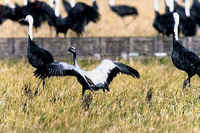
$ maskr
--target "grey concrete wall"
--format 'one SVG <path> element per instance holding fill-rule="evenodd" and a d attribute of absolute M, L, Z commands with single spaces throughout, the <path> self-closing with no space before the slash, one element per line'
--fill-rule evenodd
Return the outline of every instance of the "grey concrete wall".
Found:
<path fill-rule="evenodd" d="M 69 56 L 67 50 L 71 45 L 77 48 L 80 57 L 85 57 L 96 57 L 94 58 L 107 57 L 114 58 L 122 56 L 125 58 L 130 56 L 134 56 L 138 55 L 143 56 L 153 56 L 157 53 L 165 53 L 170 54 L 172 47 L 172 39 L 166 38 L 165 39 L 156 37 L 124 37 L 119 38 L 34 38 L 35 42 L 40 46 L 48 50 L 52 53 L 54 57 L 64 58 Z M 0 58 L 17 58 L 26 56 L 27 44 L 27 38 L 0 38 Z M 190 48 L 199 55 L 200 52 L 200 38 L 196 37 L 192 39 Z M 180 40 L 185 47 L 189 47 L 188 40 L 185 38 Z"/>

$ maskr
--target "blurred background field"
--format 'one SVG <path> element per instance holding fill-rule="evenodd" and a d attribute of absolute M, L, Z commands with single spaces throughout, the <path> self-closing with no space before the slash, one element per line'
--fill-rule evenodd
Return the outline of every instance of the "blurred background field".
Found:
<path fill-rule="evenodd" d="M 124 4 L 134 6 L 138 9 L 139 15 L 134 21 L 132 17 L 128 17 L 123 20 L 111 11 L 108 4 L 109 0 L 97 0 L 100 10 L 101 18 L 100 20 L 97 24 L 91 23 L 87 26 L 86 30 L 83 35 L 83 37 L 106 37 L 110 36 L 115 37 L 119 37 L 138 36 L 155 36 L 158 34 L 157 33 L 152 26 L 152 24 L 154 17 L 153 0 L 116 0 L 116 4 Z M 12 22 L 8 20 L 1 26 L 0 27 L 0 37 L 26 37 L 27 29 L 27 27 L 20 26 L 19 24 Z M 34 36 L 37 37 L 55 37 L 55 32 L 53 29 L 53 33 L 51 33 L 47 24 L 43 24 L 41 29 L 40 27 L 37 32 L 34 32 Z M 164 12 L 164 0 L 159 0 L 159 9 L 161 13 Z M 16 2 L 22 4 L 24 0 L 10 0 L 10 3 L 13 4 Z M 71 31 L 70 30 L 67 36 L 70 37 L 74 37 L 77 35 Z M 63 17 L 67 15 L 61 4 L 61 13 Z M 78 1 L 82 1 L 89 4 L 90 5 L 92 4 L 92 0 L 76 0 Z M 0 0 L 0 4 L 4 4 L 4 0 Z M 180 4 L 184 4 L 180 1 L 179 2 Z M 130 24 L 128 25 L 126 27 L 126 24 Z M 62 4 L 62 0 L 61 1 L 60 3 Z M 44 1 L 48 2 L 48 0 Z"/>
<path fill-rule="evenodd" d="M 70 77 L 54 78 L 48 79 L 45 89 L 40 89 L 38 97 L 33 96 L 34 89 L 37 86 L 38 80 L 33 77 L 33 69 L 26 60 L 22 59 L 18 60 L 1 60 L 0 63 L 1 70 L 0 81 L 0 132 L 27 132 L 31 133 L 36 132 L 68 132 L 72 133 L 83 132 L 110 133 L 119 132 L 150 133 L 163 133 L 167 132 L 186 133 L 192 132 L 194 133 L 198 133 L 200 129 L 199 121 L 200 123 L 200 97 L 199 86 L 200 88 L 199 78 L 196 76 L 191 79 L 192 87 L 182 91 L 182 87 L 183 79 L 187 76 L 182 72 L 178 71 L 172 64 L 169 58 L 156 59 L 154 58 L 148 58 L 144 59 L 138 59 L 127 61 L 121 61 L 137 69 L 141 75 L 141 79 L 135 79 L 124 75 L 120 75 L 110 84 L 111 91 L 104 93 L 100 91 L 93 93 L 87 91 L 88 102 L 83 102 L 81 98 L 81 87 L 75 78 Z M 84 69 L 92 69 L 100 62 L 89 60 L 81 60 L 80 63 Z M 152 97 L 148 101 L 146 97 L 149 90 L 152 90 Z M 72 62 L 68 60 L 67 62 Z"/>

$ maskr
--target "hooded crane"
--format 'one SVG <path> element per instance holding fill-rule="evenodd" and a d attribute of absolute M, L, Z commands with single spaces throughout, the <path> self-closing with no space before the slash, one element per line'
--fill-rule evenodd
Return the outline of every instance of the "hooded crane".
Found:
<path fill-rule="evenodd" d="M 178 32 L 179 18 L 179 14 L 175 12 L 173 15 L 175 20 L 174 32 L 173 39 L 173 50 L 171 56 L 172 61 L 176 68 L 181 69 L 179 70 L 185 71 L 188 75 L 188 77 L 185 81 L 184 79 L 183 88 L 185 88 L 188 83 L 190 88 L 191 84 L 190 86 L 190 80 L 193 76 L 197 74 L 199 77 L 200 75 L 200 59 L 196 54 L 182 46 L 182 45 L 179 41 L 178 36 Z"/>
<path fill-rule="evenodd" d="M 81 71 L 79 74 L 79 70 L 78 70 L 72 65 L 70 65 L 64 62 L 55 62 L 53 57 L 51 54 L 51 53 L 44 49 L 39 47 L 33 40 L 32 32 L 33 22 L 33 18 L 31 15 L 27 15 L 29 16 L 26 16 L 25 21 L 28 21 L 29 25 L 28 40 L 28 44 L 27 57 L 29 62 L 36 70 L 34 71 L 34 75 L 35 77 L 39 77 L 43 83 L 43 89 L 45 84 L 45 80 L 47 77 L 56 76 L 75 76 L 77 77 L 79 82 L 85 87 L 92 90 L 90 87 L 89 83 L 87 82 L 88 78 L 81 74 Z M 38 93 L 38 89 L 41 82 L 38 85 L 38 86 L 35 91 L 35 95 L 39 94 Z M 91 81 L 90 84 L 92 83 Z"/>
<path fill-rule="evenodd" d="M 132 6 L 124 5 L 115 5 L 115 0 L 109 0 L 109 6 L 111 10 L 119 16 L 123 18 L 123 17 L 130 16 L 135 16 L 133 17 L 138 16 L 138 12 L 136 8 Z"/>
<path fill-rule="evenodd" d="M 189 44 L 191 44 L 192 40 L 192 36 L 195 36 L 197 32 L 197 24 L 195 20 L 190 14 L 190 0 L 185 0 L 185 12 L 184 16 L 181 16 L 180 18 L 181 30 L 183 35 L 187 37 L 189 37 Z"/>
<path fill-rule="evenodd" d="M 107 90 L 107 91 L 111 90 L 109 88 L 109 85 L 113 79 L 117 74 L 121 73 L 129 75 L 133 77 L 140 78 L 140 75 L 138 71 L 126 65 L 119 62 L 114 62 L 108 59 L 104 59 L 96 68 L 90 71 L 86 71 L 81 69 L 78 64 L 77 61 L 76 49 L 73 47 L 72 47 L 68 50 L 72 53 L 73 57 L 73 60 L 75 68 L 79 70 L 84 75 L 90 80 L 87 81 L 91 84 L 93 84 L 93 86 L 91 86 L 92 90 L 96 91 L 100 89 L 103 89 L 103 91 Z M 85 92 L 88 88 L 83 87 L 82 90 L 82 96 L 83 96 Z"/>
<path fill-rule="evenodd" d="M 54 26 L 56 30 L 56 37 L 58 37 L 59 33 L 63 33 L 65 38 L 66 36 L 66 35 L 70 27 L 70 22 L 68 18 L 69 17 L 66 17 L 62 18 L 60 14 L 60 0 L 55 0 L 55 7 L 56 5 L 55 10 L 55 15 L 51 16 L 51 20 L 50 18 L 48 22 L 49 26 Z"/>
<path fill-rule="evenodd" d="M 95 6 L 94 1 L 93 2 L 93 6 L 90 6 L 82 2 L 77 2 L 76 5 L 74 0 L 70 0 L 70 5 L 67 1 L 63 1 L 65 9 L 68 14 L 68 21 L 70 21 L 70 29 L 74 31 L 79 36 L 84 32 L 85 26 L 87 26 L 90 22 L 97 23 L 100 18 L 100 14 L 97 7 L 99 6 Z"/>
<path fill-rule="evenodd" d="M 153 28 L 154 26 L 155 30 L 159 31 L 157 32 L 161 34 L 164 36 L 164 35 L 168 36 L 172 34 L 173 34 L 174 24 L 173 14 L 174 4 L 173 6 L 172 1 L 168 0 L 167 1 L 166 3 L 169 5 L 170 11 L 170 12 L 164 14 L 160 14 L 158 10 L 159 10 L 158 7 L 158 0 L 154 0 L 154 7 L 155 17 L 153 23 Z"/>

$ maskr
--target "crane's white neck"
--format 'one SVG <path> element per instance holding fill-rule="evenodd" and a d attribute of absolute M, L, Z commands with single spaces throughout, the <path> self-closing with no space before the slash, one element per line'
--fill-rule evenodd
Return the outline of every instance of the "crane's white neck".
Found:
<path fill-rule="evenodd" d="M 70 0 L 70 4 L 72 8 L 75 6 L 75 0 Z"/>
<path fill-rule="evenodd" d="M 32 31 L 33 27 L 33 17 L 29 15 L 28 15 L 25 20 L 28 21 L 29 25 L 28 33 L 31 39 L 32 41 L 33 39 L 33 35 Z"/>
<path fill-rule="evenodd" d="M 115 0 L 109 0 L 109 4 L 110 6 L 114 6 L 115 4 Z"/>
<path fill-rule="evenodd" d="M 56 4 L 55 13 L 56 17 L 59 17 L 60 15 L 60 0 L 56 0 Z"/>
<path fill-rule="evenodd" d="M 174 36 L 176 41 L 178 41 L 178 33 L 179 19 L 179 14 L 175 12 L 174 14 L 173 12 L 174 21 L 175 19 L 174 32 Z"/>
<path fill-rule="evenodd" d="M 174 0 L 165 0 L 167 5 L 169 8 L 170 12 L 173 12 L 174 10 Z"/>
<path fill-rule="evenodd" d="M 73 60 L 75 67 L 80 68 L 77 61 L 77 54 L 75 53 L 73 53 Z"/>
<path fill-rule="evenodd" d="M 24 0 L 24 6 L 27 6 L 28 4 L 28 0 Z"/>
<path fill-rule="evenodd" d="M 158 5 L 158 0 L 154 0 L 154 11 L 157 11 L 157 13 L 159 9 L 157 8 L 159 8 Z"/>
<path fill-rule="evenodd" d="M 187 17 L 190 17 L 190 1 L 189 0 L 185 0 L 185 13 Z"/>
<path fill-rule="evenodd" d="M 54 6 L 54 0 L 49 0 L 49 4 L 52 9 Z"/>

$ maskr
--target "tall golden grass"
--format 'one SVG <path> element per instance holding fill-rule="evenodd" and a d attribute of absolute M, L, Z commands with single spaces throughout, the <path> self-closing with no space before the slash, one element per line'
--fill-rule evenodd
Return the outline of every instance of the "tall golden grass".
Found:
<path fill-rule="evenodd" d="M 110 85 L 111 91 L 104 93 L 100 91 L 93 93 L 87 91 L 86 97 L 88 97 L 88 102 L 83 102 L 81 98 L 81 87 L 75 78 L 71 77 L 53 78 L 48 79 L 46 85 L 45 89 L 40 89 L 38 96 L 33 96 L 34 89 L 37 86 L 38 80 L 33 77 L 33 73 L 34 69 L 28 64 L 26 60 L 0 60 L 0 67 L 0 126 L 1 132 L 72 132 L 94 132 L 105 133 L 118 132 L 151 133 L 166 132 L 187 133 L 191 132 L 198 133 L 200 129 L 199 123 L 200 119 L 199 109 L 200 107 L 200 79 L 196 76 L 192 78 L 192 87 L 182 91 L 182 85 L 183 81 L 186 77 L 186 74 L 176 69 L 172 64 L 170 58 L 158 59 L 153 59 L 149 59 L 124 61 L 121 61 L 137 69 L 141 75 L 141 79 L 138 80 L 125 75 L 118 75 Z M 100 62 L 84 60 L 80 64 L 85 69 L 90 69 L 95 67 Z M 149 101 L 146 100 L 147 91 L 152 90 L 152 99 Z"/>
<path fill-rule="evenodd" d="M 125 4 L 134 6 L 138 9 L 139 15 L 134 21 L 132 17 L 125 18 L 124 20 L 119 17 L 112 12 L 109 8 L 108 4 L 108 0 L 97 0 L 100 9 L 101 17 L 100 21 L 96 24 L 91 23 L 87 26 L 86 30 L 83 35 L 83 37 L 98 37 L 111 36 L 115 37 L 128 36 L 153 36 L 157 35 L 157 33 L 152 26 L 152 24 L 154 17 L 153 0 L 116 0 L 116 4 Z M 26 37 L 27 31 L 27 27 L 23 27 L 16 23 L 10 22 L 12 21 L 7 21 L 1 26 L 0 27 L 0 37 Z M 47 24 L 45 24 L 36 32 L 34 32 L 34 36 L 37 37 L 55 37 L 55 31 L 51 32 L 49 29 Z M 164 12 L 164 0 L 159 0 L 159 4 L 160 12 Z M 72 37 L 77 36 L 71 31 L 70 30 L 67 36 Z M 92 0 L 80 0 L 90 5 L 92 4 Z M 24 0 L 11 0 L 12 3 L 16 2 L 22 4 Z M 66 16 L 66 14 L 62 6 L 61 5 L 62 9 L 61 10 L 62 16 Z M 0 3 L 1 4 L 3 4 L 3 0 Z M 48 2 L 47 0 L 45 1 Z"/>

